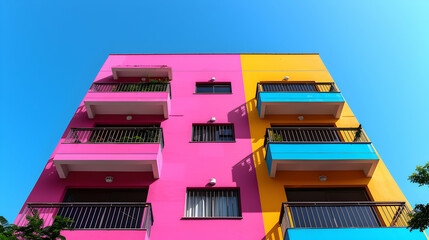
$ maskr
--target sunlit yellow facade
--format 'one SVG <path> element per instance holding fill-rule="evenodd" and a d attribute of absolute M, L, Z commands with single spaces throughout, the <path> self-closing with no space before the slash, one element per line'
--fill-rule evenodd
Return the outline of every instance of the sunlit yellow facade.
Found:
<path fill-rule="evenodd" d="M 372 177 L 366 177 L 362 171 L 284 171 L 278 172 L 275 178 L 269 176 L 265 158 L 264 137 L 267 129 L 273 125 L 335 125 L 335 127 L 358 127 L 359 123 L 346 102 L 339 119 L 326 115 L 305 115 L 303 120 L 298 120 L 298 115 L 278 115 L 266 116 L 263 120 L 259 117 L 255 97 L 257 83 L 266 81 L 275 82 L 282 82 L 285 76 L 289 76 L 288 82 L 334 82 L 318 54 L 294 54 L 250 55 L 242 54 L 241 59 L 248 116 L 250 128 L 255 166 L 262 208 L 266 239 L 273 240 L 283 239 L 279 223 L 279 216 L 282 202 L 287 201 L 284 187 L 298 187 L 302 188 L 313 187 L 365 187 L 372 201 L 407 201 L 381 159 L 380 160 Z M 323 182 L 319 181 L 320 175 L 327 176 L 328 181 Z"/>

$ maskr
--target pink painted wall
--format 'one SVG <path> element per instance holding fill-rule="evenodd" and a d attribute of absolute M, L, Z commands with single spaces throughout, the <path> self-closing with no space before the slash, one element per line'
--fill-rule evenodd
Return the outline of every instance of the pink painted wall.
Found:
<path fill-rule="evenodd" d="M 165 146 L 163 152 L 163 160 L 160 178 L 155 180 L 151 173 L 135 173 L 71 172 L 66 179 L 60 179 L 52 162 L 55 151 L 26 202 L 61 202 L 67 188 L 85 187 L 92 188 L 126 188 L 149 187 L 148 202 L 152 203 L 154 218 L 150 239 L 155 240 L 171 239 L 263 239 L 265 235 L 263 224 L 257 184 L 253 161 L 250 135 L 245 103 L 245 99 L 240 59 L 240 55 L 110 55 L 94 82 L 112 82 L 111 65 L 169 65 L 173 70 L 171 110 L 169 118 L 165 119 L 161 116 L 133 116 L 133 121 L 125 121 L 125 115 L 98 115 L 89 120 L 82 102 L 60 142 L 63 141 L 70 127 L 91 127 L 97 124 L 137 124 L 161 122 L 164 133 Z M 184 220 L 186 187 L 206 187 L 210 178 L 217 178 L 216 187 L 240 187 L 243 219 L 227 220 L 223 219 L 209 220 Z M 236 143 L 191 143 L 192 123 L 207 123 L 212 116 L 216 117 L 216 123 L 234 123 Z M 214 76 L 218 82 L 231 82 L 233 94 L 195 94 L 195 82 L 208 82 Z M 110 231 L 98 231 L 97 239 L 107 239 Z M 96 239 L 95 236 L 78 236 L 70 235 L 70 239 Z M 114 182 L 109 184 L 104 182 L 104 178 L 109 175 L 114 177 Z"/>

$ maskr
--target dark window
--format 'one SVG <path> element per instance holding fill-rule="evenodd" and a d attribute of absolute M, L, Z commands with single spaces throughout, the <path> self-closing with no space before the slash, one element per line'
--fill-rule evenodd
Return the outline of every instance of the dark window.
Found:
<path fill-rule="evenodd" d="M 148 191 L 148 189 L 68 189 L 64 198 L 63 202 L 146 202 Z"/>
<path fill-rule="evenodd" d="M 64 198 L 63 202 L 70 204 L 62 205 L 58 210 L 57 215 L 71 218 L 73 222 L 70 227 L 74 229 L 141 229 L 144 219 L 150 213 L 146 204 L 138 204 L 146 202 L 147 194 L 147 189 L 69 189 Z"/>
<path fill-rule="evenodd" d="M 369 201 L 369 199 L 364 188 L 310 188 L 308 189 L 286 189 L 286 194 L 288 202 L 327 202 L 350 201 Z"/>
<path fill-rule="evenodd" d="M 196 93 L 206 93 L 210 94 L 217 93 L 231 93 L 231 83 L 196 83 Z"/>
<path fill-rule="evenodd" d="M 357 204 L 352 202 L 368 202 L 369 198 L 364 188 L 316 188 L 314 189 L 286 189 L 286 194 L 288 202 L 295 202 L 296 205 L 291 204 L 289 207 L 290 214 L 295 228 L 342 228 L 365 227 L 380 227 L 381 223 L 377 214 L 378 210 L 376 206 L 361 204 Z M 333 203 L 335 202 L 345 202 L 343 203 Z"/>
<path fill-rule="evenodd" d="M 234 126 L 231 124 L 210 124 L 212 125 L 204 124 L 194 124 L 193 127 L 193 134 L 192 141 L 195 142 L 228 142 L 235 141 Z"/>
<path fill-rule="evenodd" d="M 187 192 L 185 217 L 241 217 L 240 194 L 239 189 L 188 189 Z"/>

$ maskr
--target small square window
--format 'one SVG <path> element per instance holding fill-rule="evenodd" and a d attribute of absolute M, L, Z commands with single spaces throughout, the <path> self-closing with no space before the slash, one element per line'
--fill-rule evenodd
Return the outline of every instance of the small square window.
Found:
<path fill-rule="evenodd" d="M 231 83 L 196 83 L 196 93 L 207 94 L 228 94 L 232 93 L 231 88 Z"/>
<path fill-rule="evenodd" d="M 240 193 L 239 189 L 187 189 L 185 217 L 206 218 L 217 218 L 238 217 L 242 216 L 241 210 L 240 197 Z"/>

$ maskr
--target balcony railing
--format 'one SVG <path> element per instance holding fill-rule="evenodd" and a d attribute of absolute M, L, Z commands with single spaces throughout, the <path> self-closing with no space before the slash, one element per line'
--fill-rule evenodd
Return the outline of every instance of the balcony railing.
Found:
<path fill-rule="evenodd" d="M 324 127 L 275 127 L 273 128 L 267 128 L 265 138 L 265 146 L 269 143 L 371 143 L 361 127 L 355 128 L 346 128 Z"/>
<path fill-rule="evenodd" d="M 323 83 L 302 83 L 286 82 L 284 83 L 258 83 L 257 85 L 257 89 L 256 98 L 258 98 L 259 93 L 262 92 L 317 92 L 334 93 L 338 93 L 340 92 L 336 86 L 335 83 L 331 82 Z"/>
<path fill-rule="evenodd" d="M 90 91 L 93 92 L 169 92 L 171 98 L 170 83 L 95 83 L 91 86 Z"/>
<path fill-rule="evenodd" d="M 44 220 L 44 226 L 49 226 L 53 224 L 55 216 L 59 216 L 71 218 L 73 222 L 70 227 L 71 229 L 82 230 L 86 230 L 90 229 L 97 230 L 110 230 L 114 229 L 127 230 L 136 230 L 140 229 L 145 230 L 150 234 L 150 230 L 153 223 L 153 217 L 151 205 L 150 203 L 119 203 L 114 203 L 28 203 L 17 224 L 20 226 L 25 226 L 28 222 L 25 216 L 39 214 L 40 218 Z"/>
<path fill-rule="evenodd" d="M 286 229 L 295 228 L 366 228 L 389 227 L 408 227 L 407 223 L 410 219 L 409 214 L 410 212 L 404 202 L 285 202 L 282 206 L 279 223 L 284 234 Z"/>
<path fill-rule="evenodd" d="M 162 148 L 164 146 L 163 133 L 162 128 L 154 127 L 96 127 L 94 128 L 72 128 L 65 139 L 64 143 L 77 144 L 97 144 L 101 143 L 120 144 L 129 144 L 160 143 Z"/>

